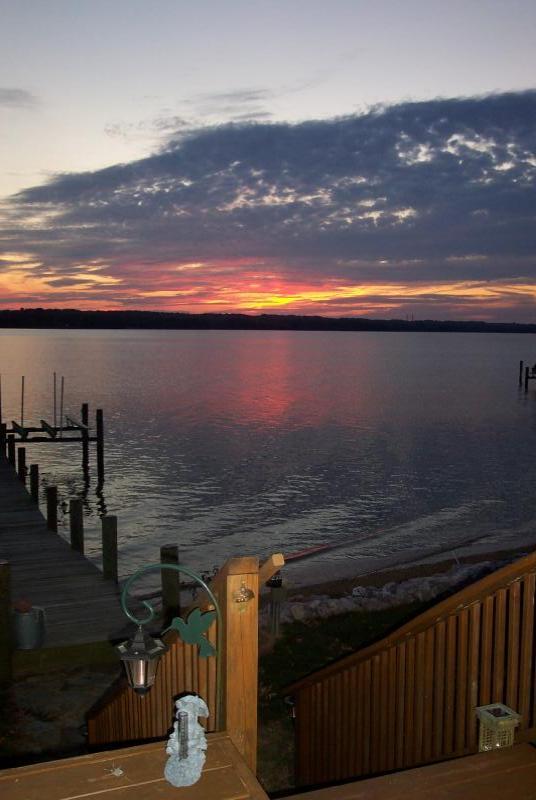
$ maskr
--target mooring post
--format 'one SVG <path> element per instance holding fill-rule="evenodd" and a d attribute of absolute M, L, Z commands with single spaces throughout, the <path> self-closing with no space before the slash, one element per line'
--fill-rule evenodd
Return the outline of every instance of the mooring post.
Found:
<path fill-rule="evenodd" d="M 15 438 L 14 434 L 8 434 L 7 440 L 8 460 L 11 466 L 15 467 L 16 461 L 16 455 Z"/>
<path fill-rule="evenodd" d="M 520 360 L 519 365 L 519 386 L 522 386 L 523 380 L 523 368 L 524 364 L 523 360 Z"/>
<path fill-rule="evenodd" d="M 525 375 L 524 384 L 525 392 L 529 391 L 528 390 L 529 376 L 529 367 L 525 367 Z"/>
<path fill-rule="evenodd" d="M 6 451 L 7 435 L 7 427 L 6 423 L 0 423 L 0 451 L 4 456 Z"/>
<path fill-rule="evenodd" d="M 102 409 L 96 409 L 96 416 L 97 460 L 97 475 L 98 483 L 102 484 L 104 480 L 104 430 L 103 413 Z"/>
<path fill-rule="evenodd" d="M 30 493 L 33 500 L 38 504 L 39 502 L 39 468 L 38 464 L 30 464 Z"/>
<path fill-rule="evenodd" d="M 47 521 L 47 528 L 53 532 L 57 532 L 57 512 L 58 494 L 56 486 L 48 486 L 45 490 L 46 499 Z"/>
<path fill-rule="evenodd" d="M 118 581 L 118 564 L 117 541 L 117 517 L 111 515 L 102 517 L 102 547 L 103 569 L 103 579 L 110 580 Z"/>
<path fill-rule="evenodd" d="M 12 627 L 11 614 L 11 585 L 10 566 L 9 562 L 2 560 L 0 563 L 0 685 L 6 685 L 11 681 L 12 675 L 12 636 L 11 631 Z"/>
<path fill-rule="evenodd" d="M 165 624 L 168 625 L 172 618 L 180 615 L 180 574 L 174 570 L 164 569 L 161 571 L 162 601 Z M 161 546 L 160 551 L 160 559 L 161 563 L 166 563 L 179 564 L 179 549 L 177 545 L 171 544 Z"/>
<path fill-rule="evenodd" d="M 84 552 L 84 538 L 83 515 L 83 504 L 81 499 L 78 498 L 70 500 L 69 505 L 70 529 L 70 534 L 71 548 L 83 554 Z"/>
<path fill-rule="evenodd" d="M 89 408 L 88 403 L 83 403 L 81 407 L 81 422 L 86 427 L 82 429 L 82 455 L 83 469 L 85 472 L 88 468 L 89 462 L 89 433 L 88 429 L 89 421 Z"/>
<path fill-rule="evenodd" d="M 20 482 L 26 483 L 26 449 L 23 447 L 19 447 L 17 451 L 17 471 Z"/>

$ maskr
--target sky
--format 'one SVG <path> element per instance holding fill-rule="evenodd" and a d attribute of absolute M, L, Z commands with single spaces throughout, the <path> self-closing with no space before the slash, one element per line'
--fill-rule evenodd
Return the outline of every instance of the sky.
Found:
<path fill-rule="evenodd" d="M 332 0 L 328 3 L 315 0 L 195 0 L 46 0 L 0 1 L 0 308 L 51 307 L 265 313 L 536 322 L 536 3 L 532 0 Z"/>

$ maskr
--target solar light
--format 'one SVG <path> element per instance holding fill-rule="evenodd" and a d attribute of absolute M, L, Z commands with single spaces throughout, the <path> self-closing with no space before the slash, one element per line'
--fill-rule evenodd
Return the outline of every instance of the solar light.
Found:
<path fill-rule="evenodd" d="M 475 708 L 480 721 L 479 742 L 479 752 L 489 751 L 494 749 L 512 746 L 514 742 L 514 730 L 520 724 L 521 716 L 510 708 L 500 703 L 495 703 Z"/>
<path fill-rule="evenodd" d="M 134 638 L 121 644 L 116 648 L 124 665 L 129 685 L 134 691 L 141 695 L 145 695 L 154 683 L 160 658 L 169 648 L 159 639 L 154 639 L 139 626 Z"/>

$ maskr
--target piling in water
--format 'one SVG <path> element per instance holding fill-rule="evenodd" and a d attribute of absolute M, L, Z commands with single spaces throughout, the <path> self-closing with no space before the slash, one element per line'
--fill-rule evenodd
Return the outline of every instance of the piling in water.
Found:
<path fill-rule="evenodd" d="M 97 462 L 97 474 L 98 484 L 102 485 L 104 478 L 104 430 L 103 413 L 102 409 L 97 409 L 96 414 L 96 428 Z"/>
<path fill-rule="evenodd" d="M 106 516 L 102 517 L 102 547 L 103 569 L 103 576 L 105 580 L 109 580 L 118 581 L 118 565 L 117 542 L 117 516 Z"/>
<path fill-rule="evenodd" d="M 15 437 L 13 434 L 9 434 L 7 438 L 7 442 L 8 460 L 11 466 L 15 467 L 16 461 L 16 454 Z"/>
<path fill-rule="evenodd" d="M 17 471 L 20 482 L 26 483 L 26 449 L 23 447 L 19 447 L 17 451 Z"/>
<path fill-rule="evenodd" d="M 83 515 L 83 504 L 81 499 L 77 498 L 70 500 L 69 507 L 70 529 L 70 534 L 71 548 L 82 554 L 84 553 L 84 538 Z"/>
<path fill-rule="evenodd" d="M 30 464 L 30 493 L 33 500 L 38 504 L 39 502 L 39 468 L 38 464 Z"/>
<path fill-rule="evenodd" d="M 47 525 L 48 529 L 54 532 L 57 532 L 57 514 L 58 494 L 56 486 L 49 486 L 45 488 L 47 516 Z"/>

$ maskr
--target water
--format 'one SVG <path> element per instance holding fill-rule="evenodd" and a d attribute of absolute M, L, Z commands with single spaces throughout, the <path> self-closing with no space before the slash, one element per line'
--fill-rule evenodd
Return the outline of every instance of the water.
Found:
<path fill-rule="evenodd" d="M 232 555 L 291 553 L 326 543 L 341 545 L 293 568 L 295 580 L 316 579 L 404 561 L 428 553 L 449 552 L 466 544 L 497 548 L 536 538 L 536 390 L 525 393 L 517 388 L 518 359 L 534 363 L 536 346 L 533 336 L 510 334 L 414 334 L 357 332 L 147 331 L 0 331 L 4 419 L 20 419 L 20 375 L 26 375 L 25 422 L 52 421 L 52 372 L 66 376 L 65 412 L 77 417 L 83 401 L 105 410 L 106 442 L 106 481 L 101 499 L 95 493 L 94 447 L 91 453 L 91 482 L 86 495 L 87 553 L 99 562 L 99 514 L 105 508 L 119 517 L 120 572 L 125 576 L 141 564 L 158 559 L 160 544 L 178 542 L 182 560 L 193 568 L 208 569 Z M 28 445 L 27 463 L 38 462 L 45 482 L 56 483 L 64 500 L 84 493 L 80 445 Z"/>

